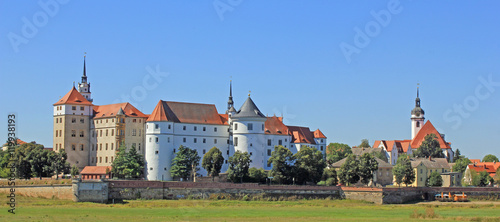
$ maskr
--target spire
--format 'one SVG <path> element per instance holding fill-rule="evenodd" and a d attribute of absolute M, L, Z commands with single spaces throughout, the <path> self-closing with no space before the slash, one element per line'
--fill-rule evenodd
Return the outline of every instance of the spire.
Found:
<path fill-rule="evenodd" d="M 82 79 L 82 83 L 87 83 L 86 68 L 86 51 L 84 57 L 83 73 Z"/>
<path fill-rule="evenodd" d="M 420 116 L 424 114 L 424 110 L 420 107 L 419 88 L 419 84 L 417 84 L 417 96 L 415 100 L 415 107 L 411 112 L 412 115 Z"/>
<path fill-rule="evenodd" d="M 234 103 L 232 95 L 232 80 L 230 80 L 230 90 L 229 94 L 228 107 L 228 111 L 227 109 L 226 113 L 235 112 L 237 111 L 234 108 Z"/>

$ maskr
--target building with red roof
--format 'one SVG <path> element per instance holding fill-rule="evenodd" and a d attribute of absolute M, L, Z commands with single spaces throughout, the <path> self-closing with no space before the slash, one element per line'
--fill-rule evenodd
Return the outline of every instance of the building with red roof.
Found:
<path fill-rule="evenodd" d="M 468 165 L 464 173 L 464 180 L 465 184 L 467 184 L 471 185 L 472 183 L 472 171 L 476 172 L 477 173 L 484 171 L 485 171 L 493 178 L 495 178 L 496 174 L 497 171 L 500 166 L 500 162 L 472 162 L 474 163 Z"/>
<path fill-rule="evenodd" d="M 411 112 L 411 140 L 376 140 L 373 145 L 373 147 L 382 148 L 386 151 L 391 164 L 395 165 L 397 161 L 398 156 L 404 153 L 410 155 L 417 150 L 425 139 L 426 136 L 433 134 L 435 135 L 441 149 L 448 160 L 448 161 L 452 162 L 454 153 L 451 147 L 451 143 L 447 142 L 443 133 L 441 135 L 430 121 L 425 122 L 424 111 L 420 106 L 419 91 L 417 87 L 417 96 L 415 102 L 415 108 Z"/>

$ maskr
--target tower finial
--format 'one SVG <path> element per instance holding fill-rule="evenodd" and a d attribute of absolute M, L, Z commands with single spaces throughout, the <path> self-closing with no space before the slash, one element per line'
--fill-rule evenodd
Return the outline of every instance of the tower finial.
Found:
<path fill-rule="evenodd" d="M 86 68 L 86 52 L 84 53 L 84 57 L 83 72 L 82 81 L 80 82 L 84 83 L 87 83 Z"/>
<path fill-rule="evenodd" d="M 235 111 L 234 108 L 234 103 L 232 95 L 232 80 L 230 80 L 230 90 L 228 104 L 228 108 L 226 112 L 227 113 L 233 112 Z"/>
<path fill-rule="evenodd" d="M 419 87 L 420 83 L 417 83 L 417 99 L 419 96 Z"/>
<path fill-rule="evenodd" d="M 250 89 L 248 95 L 250 98 L 251 91 Z"/>

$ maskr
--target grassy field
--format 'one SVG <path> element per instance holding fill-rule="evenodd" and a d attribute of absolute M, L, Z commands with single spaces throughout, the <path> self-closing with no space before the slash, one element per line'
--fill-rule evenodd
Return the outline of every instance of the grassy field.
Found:
<path fill-rule="evenodd" d="M 244 201 L 222 200 L 134 200 L 116 204 L 76 203 L 71 201 L 52 199 L 21 197 L 17 197 L 18 208 L 15 215 L 8 213 L 8 206 L 4 204 L 0 212 L 0 221 L 132 221 L 136 222 L 145 221 L 276 221 L 409 221 L 431 220 L 446 221 L 500 221 L 500 202 L 476 204 L 473 202 L 465 204 L 416 204 L 394 205 L 377 205 L 363 202 L 346 200 L 307 200 L 285 201 Z"/>

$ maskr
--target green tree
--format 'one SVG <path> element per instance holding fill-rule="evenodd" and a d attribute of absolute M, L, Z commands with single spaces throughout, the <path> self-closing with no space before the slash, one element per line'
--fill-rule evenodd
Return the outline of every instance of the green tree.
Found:
<path fill-rule="evenodd" d="M 126 153 L 126 163 L 124 171 L 125 177 L 127 179 L 138 179 L 143 177 L 144 168 L 145 164 L 144 159 L 142 155 L 137 153 L 137 151 L 134 145 L 132 145 L 132 146 L 128 153 Z"/>
<path fill-rule="evenodd" d="M 117 152 L 116 157 L 113 161 L 111 165 L 112 169 L 111 173 L 114 175 L 112 176 L 120 179 L 124 179 L 127 166 L 127 160 L 128 162 L 126 150 L 125 143 L 123 143 L 117 148 Z"/>
<path fill-rule="evenodd" d="M 443 183 L 443 180 L 440 174 L 436 170 L 429 175 L 429 176 L 426 182 L 428 183 L 425 185 L 432 187 L 441 187 Z"/>
<path fill-rule="evenodd" d="M 71 164 L 67 163 L 67 154 L 64 149 L 62 149 L 57 153 L 54 154 L 56 155 L 52 155 L 50 159 L 52 169 L 55 173 L 56 177 L 56 180 L 59 179 L 59 174 L 62 173 L 69 171 L 70 167 L 70 165 Z"/>
<path fill-rule="evenodd" d="M 500 185 L 500 166 L 498 169 L 497 167 L 496 173 L 494 178 L 493 178 L 495 183 L 499 185 Z"/>
<path fill-rule="evenodd" d="M 249 166 L 251 161 L 249 152 L 244 152 L 236 151 L 233 156 L 229 157 L 228 163 L 229 162 L 228 176 L 231 181 L 236 182 L 238 179 L 242 184 L 243 182 L 243 178 L 247 176 L 248 176 Z"/>
<path fill-rule="evenodd" d="M 172 166 L 170 170 L 172 177 L 177 177 L 182 178 L 187 181 L 190 177 L 194 179 L 196 173 L 199 169 L 198 165 L 201 158 L 198 155 L 196 150 L 185 147 L 181 145 L 178 150 L 172 162 Z"/>
<path fill-rule="evenodd" d="M 358 168 L 358 173 L 360 177 L 361 182 L 364 184 L 368 184 L 373 177 L 374 172 L 379 169 L 378 168 L 378 163 L 373 155 L 369 153 L 364 153 L 359 159 L 360 164 Z"/>
<path fill-rule="evenodd" d="M 387 163 L 389 162 L 388 158 L 385 151 L 383 150 L 379 151 L 381 152 L 372 152 L 372 154 L 373 156 L 378 158 Z"/>
<path fill-rule="evenodd" d="M 455 163 L 452 168 L 453 172 L 457 172 L 464 173 L 468 165 L 472 163 L 471 162 L 468 158 L 464 157 L 462 157 L 455 161 Z"/>
<path fill-rule="evenodd" d="M 337 172 L 335 169 L 331 168 L 324 168 L 324 170 L 322 176 L 321 181 L 325 181 L 325 184 L 328 186 L 334 186 L 338 184 Z"/>
<path fill-rule="evenodd" d="M 400 185 L 401 187 L 401 183 L 405 183 L 406 187 L 407 186 L 415 181 L 415 173 L 411 165 L 411 162 L 408 156 L 403 154 L 399 156 L 396 164 L 393 168 L 393 174 L 395 178 L 396 183 Z"/>
<path fill-rule="evenodd" d="M 272 168 L 268 174 L 269 177 L 273 177 L 273 181 L 274 181 L 280 184 L 287 183 L 291 183 L 292 179 L 294 158 L 292 153 L 289 149 L 280 145 L 275 147 L 274 151 L 272 151 L 271 156 L 268 161 L 268 164 L 272 164 Z"/>
<path fill-rule="evenodd" d="M 79 169 L 76 165 L 72 165 L 74 166 L 72 167 L 70 172 L 72 177 L 74 178 L 80 173 Z"/>
<path fill-rule="evenodd" d="M 489 154 L 485 156 L 482 160 L 482 162 L 499 162 L 499 160 L 496 156 L 492 154 Z"/>
<path fill-rule="evenodd" d="M 420 146 L 414 154 L 415 157 L 426 158 L 430 157 L 435 158 L 445 158 L 444 154 L 441 149 L 438 141 L 437 140 L 437 136 L 434 134 L 430 134 L 426 136 L 424 140 Z"/>
<path fill-rule="evenodd" d="M 495 181 L 493 179 L 487 171 L 480 171 L 478 174 L 476 171 L 472 170 L 471 172 L 472 180 L 472 185 L 482 187 L 486 186 Z"/>
<path fill-rule="evenodd" d="M 351 184 L 355 184 L 356 183 L 360 180 L 359 171 L 359 162 L 354 154 L 351 154 L 347 156 L 346 160 L 342 165 L 339 171 L 338 175 L 340 183 L 344 184 L 348 186 Z"/>
<path fill-rule="evenodd" d="M 213 147 L 203 156 L 202 163 L 202 167 L 206 170 L 208 175 L 213 177 L 212 178 L 212 182 L 213 181 L 215 176 L 218 176 L 221 170 L 224 160 L 222 153 L 217 147 Z"/>
<path fill-rule="evenodd" d="M 453 161 L 455 162 L 462 158 L 463 158 L 463 155 L 462 157 L 459 149 L 456 149 L 454 155 Z"/>
<path fill-rule="evenodd" d="M 330 165 L 343 159 L 353 152 L 350 146 L 346 144 L 338 143 L 330 143 L 327 147 L 326 153 L 327 155 L 326 161 L 328 165 Z"/>
<path fill-rule="evenodd" d="M 299 152 L 296 153 L 293 157 L 295 160 L 294 169 L 294 173 L 297 183 L 302 184 L 308 181 L 313 183 L 317 183 L 321 178 L 323 170 L 326 166 L 325 160 L 324 160 L 322 152 L 317 150 L 316 148 L 312 148 L 307 146 L 302 146 Z"/>
<path fill-rule="evenodd" d="M 39 163 L 44 160 L 38 160 L 33 158 L 39 158 L 39 152 L 43 151 L 43 146 L 38 144 L 30 143 L 26 143 L 21 145 L 15 149 L 14 157 L 16 172 L 18 178 L 29 179 L 34 175 L 38 176 L 43 174 L 43 163 Z M 35 166 L 31 165 L 35 164 Z"/>
<path fill-rule="evenodd" d="M 251 167 L 253 168 L 249 168 L 249 182 L 261 183 L 265 183 L 267 175 L 264 169 L 260 168 Z"/>
<path fill-rule="evenodd" d="M 361 144 L 357 147 L 362 148 L 369 148 L 371 147 L 369 143 L 368 139 L 362 139 L 361 142 Z"/>

